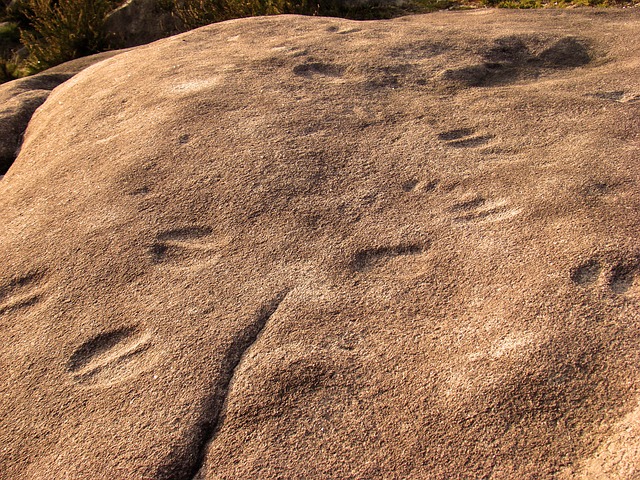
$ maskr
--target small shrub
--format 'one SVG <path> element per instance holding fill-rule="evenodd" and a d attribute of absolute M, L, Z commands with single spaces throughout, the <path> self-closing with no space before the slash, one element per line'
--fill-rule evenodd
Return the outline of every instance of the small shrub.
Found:
<path fill-rule="evenodd" d="M 12 71 L 13 70 L 10 65 L 7 65 L 7 61 L 3 59 L 0 59 L 0 83 L 3 83 L 14 79 L 15 78 Z"/>
<path fill-rule="evenodd" d="M 28 0 L 31 29 L 21 31 L 21 41 L 30 53 L 25 64 L 31 71 L 36 72 L 69 60 L 101 51 L 107 47 L 107 42 L 103 27 L 106 15 L 115 6 L 108 0 Z"/>
<path fill-rule="evenodd" d="M 15 0 L 8 3 L 5 8 L 4 15 L 5 20 L 12 22 L 17 23 L 20 28 L 27 28 L 29 24 L 28 14 L 29 12 L 28 0 Z"/>
<path fill-rule="evenodd" d="M 284 13 L 287 9 L 286 0 L 179 0 L 176 4 L 175 8 L 176 14 L 186 29 L 190 29 L 229 19 L 263 15 L 270 15 Z"/>
<path fill-rule="evenodd" d="M 293 14 L 333 16 L 355 19 L 373 19 L 390 18 L 409 13 L 431 11 L 449 7 L 453 5 L 453 0 L 415 0 L 403 6 L 398 6 L 385 2 L 356 5 L 347 8 L 342 0 L 176 0 L 174 12 L 186 30 L 217 22 L 234 18 L 264 15 Z"/>
<path fill-rule="evenodd" d="M 0 44 L 14 43 L 18 42 L 20 37 L 20 33 L 17 24 L 9 22 L 5 22 L 0 25 Z"/>
<path fill-rule="evenodd" d="M 0 57 L 0 83 L 2 83 L 26 76 L 31 73 L 25 68 L 23 59 L 16 53 L 7 53 Z"/>
<path fill-rule="evenodd" d="M 20 60 L 16 52 L 21 48 L 19 28 L 17 24 L 12 22 L 4 22 L 0 24 L 0 83 L 12 80 L 21 76 L 20 66 Z"/>

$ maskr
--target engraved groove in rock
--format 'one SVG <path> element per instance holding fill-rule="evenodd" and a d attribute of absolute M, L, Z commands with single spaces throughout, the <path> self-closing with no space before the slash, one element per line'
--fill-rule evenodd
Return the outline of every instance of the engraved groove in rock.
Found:
<path fill-rule="evenodd" d="M 546 66 L 557 68 L 576 68 L 587 64 L 591 61 L 591 57 L 587 45 L 582 41 L 574 37 L 565 37 L 560 39 L 551 46 L 539 54 L 537 58 Z"/>
<path fill-rule="evenodd" d="M 361 31 L 362 30 L 357 28 L 354 28 L 350 29 L 334 32 L 341 35 L 345 35 L 353 33 L 357 33 Z"/>
<path fill-rule="evenodd" d="M 425 249 L 422 245 L 414 244 L 403 244 L 390 247 L 381 247 L 361 250 L 355 254 L 352 263 L 354 271 L 364 272 L 368 271 L 388 260 L 398 257 L 416 255 L 423 253 Z"/>
<path fill-rule="evenodd" d="M 293 73 L 299 76 L 309 77 L 315 75 L 330 76 L 334 77 L 341 76 L 344 72 L 344 67 L 327 63 L 317 62 L 311 62 L 298 65 L 293 68 Z"/>
<path fill-rule="evenodd" d="M 455 148 L 470 148 L 484 145 L 493 139 L 494 135 L 489 134 L 485 135 L 478 135 L 474 136 L 475 130 L 471 128 L 460 128 L 452 130 L 439 133 L 437 136 L 440 141 L 445 141 L 447 146 Z"/>
<path fill-rule="evenodd" d="M 151 245 L 150 250 L 151 257 L 155 263 L 159 263 L 169 260 L 186 260 L 198 251 L 211 249 L 208 245 L 199 243 L 197 241 L 211 235 L 213 231 L 212 228 L 205 226 L 190 226 L 188 227 L 178 228 L 159 233 L 156 238 L 156 242 Z"/>
<path fill-rule="evenodd" d="M 521 210 L 517 208 L 509 208 L 507 199 L 501 199 L 489 201 L 481 197 L 476 197 L 472 199 L 454 204 L 449 210 L 453 213 L 459 213 L 452 220 L 457 223 L 492 221 L 493 222 L 510 218 L 519 214 Z"/>
<path fill-rule="evenodd" d="M 135 189 L 129 192 L 129 195 L 134 196 L 143 196 L 148 194 L 150 190 L 149 187 L 145 186 L 141 186 L 141 187 Z"/>
<path fill-rule="evenodd" d="M 227 348 L 223 361 L 220 378 L 218 384 L 213 386 L 210 398 L 206 399 L 202 411 L 202 417 L 191 434 L 191 448 L 172 455 L 168 464 L 162 467 L 158 473 L 157 477 L 177 480 L 190 480 L 198 478 L 205 460 L 207 448 L 217 435 L 224 420 L 224 412 L 229 391 L 236 371 L 246 352 L 258 339 L 269 321 L 291 290 L 287 289 L 280 293 L 257 312 L 253 321 L 240 332 Z"/>
<path fill-rule="evenodd" d="M 474 130 L 469 128 L 461 128 L 457 129 L 451 130 L 444 132 L 438 134 L 438 139 L 445 141 L 458 140 L 471 135 L 474 133 Z"/>
<path fill-rule="evenodd" d="M 430 181 L 422 181 L 414 178 L 403 182 L 402 187 L 403 191 L 408 192 L 416 192 L 427 193 L 435 190 L 440 183 L 438 179 L 428 180 Z"/>
<path fill-rule="evenodd" d="M 41 300 L 41 292 L 38 288 L 38 283 L 44 277 L 44 272 L 36 271 L 13 279 L 6 284 L 0 287 L 0 314 L 6 313 L 23 308 L 35 305 Z"/>
<path fill-rule="evenodd" d="M 101 334 L 83 343 L 72 355 L 68 363 L 68 367 L 70 371 L 75 371 L 79 370 L 91 362 L 93 358 L 112 348 L 132 334 L 135 328 L 130 327 L 126 327 L 109 332 Z"/>
<path fill-rule="evenodd" d="M 608 283 L 610 290 L 617 294 L 622 294 L 628 291 L 633 284 L 635 275 L 635 270 L 632 266 L 621 264 L 617 264 L 611 271 L 610 277 Z"/>
<path fill-rule="evenodd" d="M 590 284 L 595 282 L 599 276 L 602 268 L 600 264 L 597 260 L 592 259 L 573 269 L 570 273 L 570 277 L 573 282 L 577 284 L 582 285 Z"/>
<path fill-rule="evenodd" d="M 605 285 L 612 293 L 620 295 L 625 293 L 633 286 L 638 269 L 638 261 L 636 260 L 619 261 L 609 268 L 607 268 L 608 272 L 604 274 L 605 280 Z M 574 283 L 584 286 L 594 284 L 601 276 L 604 268 L 601 262 L 596 259 L 589 259 L 570 271 L 570 278 Z"/>
<path fill-rule="evenodd" d="M 583 192 L 585 195 L 594 196 L 607 194 L 612 192 L 617 185 L 601 181 L 597 181 L 584 187 Z"/>
<path fill-rule="evenodd" d="M 447 145 L 454 148 L 467 148 L 476 147 L 484 145 L 495 137 L 492 135 L 484 135 L 452 141 L 448 142 Z"/>
<path fill-rule="evenodd" d="M 139 334 L 136 327 L 125 327 L 100 334 L 85 342 L 76 349 L 68 361 L 67 368 L 75 380 L 81 383 L 97 383 L 103 381 L 111 382 L 115 380 L 122 379 L 131 374 L 131 362 L 150 347 L 150 334 Z"/>
<path fill-rule="evenodd" d="M 403 183 L 402 188 L 405 192 L 409 192 L 415 189 L 419 183 L 420 182 L 416 179 L 412 179 Z"/>
<path fill-rule="evenodd" d="M 598 92 L 590 95 L 591 96 L 602 99 L 614 101 L 618 102 L 622 102 L 625 95 L 625 92 L 622 90 L 615 90 L 617 91 Z"/>
<path fill-rule="evenodd" d="M 11 280 L 5 285 L 0 287 L 0 301 L 4 300 L 8 296 L 12 294 L 22 288 L 34 283 L 40 279 L 44 275 L 40 272 L 33 272 Z"/>
<path fill-rule="evenodd" d="M 443 71 L 442 75 L 444 79 L 466 87 L 489 87 L 497 85 L 513 83 L 520 80 L 536 78 L 543 74 L 559 70 L 579 67 L 590 63 L 592 59 L 587 43 L 575 37 L 562 37 L 536 55 L 534 51 L 539 51 L 540 44 L 549 43 L 545 39 L 528 36 L 512 36 L 498 38 L 493 45 L 483 52 L 483 63 L 474 63 Z"/>
<path fill-rule="evenodd" d="M 329 33 L 334 33 L 338 34 L 343 35 L 360 32 L 362 30 L 358 28 L 354 28 L 343 30 L 341 30 L 341 27 L 336 25 L 332 25 L 334 26 L 327 27 L 326 30 Z"/>
<path fill-rule="evenodd" d="M 28 296 L 21 297 L 12 302 L 8 302 L 0 306 L 0 314 L 7 313 L 16 310 L 32 306 L 36 304 L 40 301 L 41 297 L 38 295 L 26 295 Z"/>
<path fill-rule="evenodd" d="M 457 203 L 452 206 L 450 210 L 453 212 L 462 211 L 466 211 L 474 209 L 479 207 L 485 204 L 486 200 L 481 197 L 477 197 L 467 201 Z"/>

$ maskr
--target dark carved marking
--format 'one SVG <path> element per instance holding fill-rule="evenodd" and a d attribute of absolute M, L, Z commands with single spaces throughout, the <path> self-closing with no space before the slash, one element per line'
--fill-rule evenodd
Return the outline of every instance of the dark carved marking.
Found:
<path fill-rule="evenodd" d="M 619 294 L 625 293 L 626 291 L 630 289 L 633 283 L 636 269 L 628 265 L 618 264 L 612 269 L 608 284 L 610 288 L 614 293 Z"/>
<path fill-rule="evenodd" d="M 339 66 L 335 65 L 318 62 L 307 63 L 298 65 L 293 68 L 293 73 L 300 76 L 311 76 L 317 74 L 317 75 L 332 76 L 338 76 L 342 75 L 344 71 L 344 67 Z"/>
<path fill-rule="evenodd" d="M 4 300 L 8 296 L 18 290 L 29 285 L 34 283 L 43 277 L 43 273 L 39 272 L 33 272 L 28 274 L 11 280 L 5 285 L 0 288 L 0 301 Z"/>
<path fill-rule="evenodd" d="M 443 72 L 443 78 L 468 87 L 485 87 L 510 83 L 529 78 L 535 78 L 542 74 L 564 69 L 574 68 L 586 65 L 591 61 L 591 57 L 588 45 L 579 39 L 572 37 L 565 37 L 558 40 L 535 56 L 534 51 L 539 51 L 540 43 L 546 43 L 541 38 L 529 37 L 508 36 L 496 40 L 493 46 L 483 52 L 484 62 L 448 69 Z"/>
<path fill-rule="evenodd" d="M 504 62 L 510 64 L 515 64 L 528 62 L 534 58 L 525 42 L 525 38 L 516 35 L 512 35 L 499 38 L 495 40 L 494 45 L 489 48 L 483 55 L 486 60 L 493 63 Z"/>
<path fill-rule="evenodd" d="M 135 328 L 131 327 L 126 327 L 98 335 L 84 343 L 73 353 L 68 363 L 68 369 L 73 372 L 80 370 L 87 365 L 96 357 L 112 349 L 135 333 Z"/>
<path fill-rule="evenodd" d="M 132 196 L 143 196 L 148 194 L 150 190 L 149 191 L 149 187 L 145 186 L 143 186 L 138 188 L 131 191 L 130 194 Z"/>
<path fill-rule="evenodd" d="M 403 183 L 402 187 L 405 192 L 409 192 L 415 189 L 416 187 L 419 183 L 419 181 L 415 179 L 411 179 L 413 180 L 409 180 L 404 183 Z"/>
<path fill-rule="evenodd" d="M 140 362 L 142 354 L 152 346 L 150 332 L 140 333 L 136 327 L 127 326 L 97 335 L 80 345 L 73 353 L 67 363 L 67 369 L 76 382 L 86 385 L 107 384 L 124 380 L 128 376 L 138 374 L 145 365 L 145 362 Z"/>
<path fill-rule="evenodd" d="M 445 141 L 457 140 L 472 135 L 474 132 L 474 130 L 469 128 L 462 128 L 458 129 L 452 130 L 438 134 L 438 139 Z"/>
<path fill-rule="evenodd" d="M 224 420 L 224 412 L 230 387 L 237 368 L 244 357 L 245 353 L 257 340 L 270 319 L 278 309 L 290 290 L 285 290 L 258 311 L 253 322 L 240 332 L 229 346 L 223 360 L 222 371 L 219 384 L 214 386 L 210 397 L 205 402 L 201 419 L 195 427 L 191 435 L 192 448 L 181 450 L 170 459 L 170 463 L 161 468 L 156 477 L 177 480 L 192 480 L 198 478 L 205 460 L 207 448 L 217 435 Z"/>
<path fill-rule="evenodd" d="M 559 40 L 549 48 L 540 53 L 538 57 L 541 62 L 547 66 L 555 68 L 574 68 L 588 64 L 591 60 L 588 48 L 585 44 L 576 38 L 572 37 L 566 37 Z"/>
<path fill-rule="evenodd" d="M 438 139 L 447 142 L 447 145 L 454 148 L 467 148 L 480 146 L 489 142 L 495 136 L 491 135 L 485 135 L 471 136 L 476 132 L 470 128 L 460 128 L 444 132 L 438 134 Z"/>
<path fill-rule="evenodd" d="M 603 92 L 599 92 L 591 95 L 601 99 L 610 100 L 618 102 L 622 102 L 623 99 L 625 95 L 625 92 L 621 90 L 616 90 L 618 91 Z"/>
<path fill-rule="evenodd" d="M 44 272 L 40 271 L 35 271 L 13 279 L 6 284 L 0 287 L 0 314 L 11 312 L 23 308 L 35 305 L 40 301 L 41 297 L 40 293 L 37 289 L 37 284 L 44 276 Z"/>
<path fill-rule="evenodd" d="M 571 270 L 570 277 L 573 282 L 580 285 L 585 285 L 593 283 L 598 279 L 602 268 L 599 262 L 595 259 L 591 259 Z"/>
<path fill-rule="evenodd" d="M 353 269 L 361 272 L 369 270 L 383 261 L 400 256 L 423 254 L 424 247 L 416 244 L 407 244 L 405 245 L 399 245 L 391 247 L 384 247 L 362 250 L 356 253 L 352 262 Z"/>
<path fill-rule="evenodd" d="M 188 245 L 192 241 L 197 240 L 212 234 L 212 228 L 204 226 L 193 226 L 175 229 L 163 232 L 157 235 L 157 240 L 150 248 L 150 253 L 153 260 L 157 263 L 164 261 L 166 259 L 183 260 L 189 256 L 189 250 L 194 250 L 194 245 Z"/>
<path fill-rule="evenodd" d="M 37 304 L 40 300 L 40 296 L 34 295 L 14 302 L 5 304 L 0 306 L 0 315 L 6 313 L 31 306 Z"/>
<path fill-rule="evenodd" d="M 466 148 L 475 147 L 483 145 L 487 143 L 494 138 L 493 135 L 483 135 L 485 136 L 480 136 L 464 139 L 448 142 L 447 145 L 451 147 L 458 148 Z"/>
<path fill-rule="evenodd" d="M 453 212 L 466 211 L 478 208 L 486 203 L 485 199 L 481 197 L 478 197 L 473 199 L 455 204 L 449 209 Z"/>

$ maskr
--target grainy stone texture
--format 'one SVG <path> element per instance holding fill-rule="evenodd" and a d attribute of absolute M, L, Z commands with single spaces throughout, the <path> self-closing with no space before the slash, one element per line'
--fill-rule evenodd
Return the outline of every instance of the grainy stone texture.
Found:
<path fill-rule="evenodd" d="M 120 53 L 124 50 L 101 53 L 64 63 L 35 75 L 5 83 L 0 86 L 0 173 L 6 172 L 13 162 L 18 154 L 25 130 L 33 113 L 46 99 L 52 89 L 69 79 L 83 69 L 97 62 Z"/>
<path fill-rule="evenodd" d="M 640 204 L 640 51 L 639 11 L 484 11 L 443 13 L 372 22 L 289 16 L 229 21 L 141 47 L 91 66 L 54 90 L 30 121 L 20 155 L 0 184 L 0 477 L 49 479 L 458 478 L 634 478 L 639 462 L 640 247 L 638 243 Z"/>

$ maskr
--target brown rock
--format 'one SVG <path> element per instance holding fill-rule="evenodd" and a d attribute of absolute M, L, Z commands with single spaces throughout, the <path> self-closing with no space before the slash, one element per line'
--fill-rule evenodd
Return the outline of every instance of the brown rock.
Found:
<path fill-rule="evenodd" d="M 51 90 L 75 75 L 75 74 L 93 64 L 122 52 L 124 50 L 101 53 L 64 63 L 35 75 L 5 83 L 0 86 L 0 173 L 6 172 L 15 159 L 19 151 L 23 136 L 29 121 L 34 112 L 47 98 Z"/>
<path fill-rule="evenodd" d="M 0 184 L 0 389 L 0 478 L 19 478 L 228 478 L 630 478 L 637 473 L 640 327 L 639 165 L 640 51 L 639 11 L 502 11 L 441 13 L 376 22 L 288 16 L 229 21 L 138 48 L 93 66 L 56 89 L 31 120 L 20 155 Z"/>

